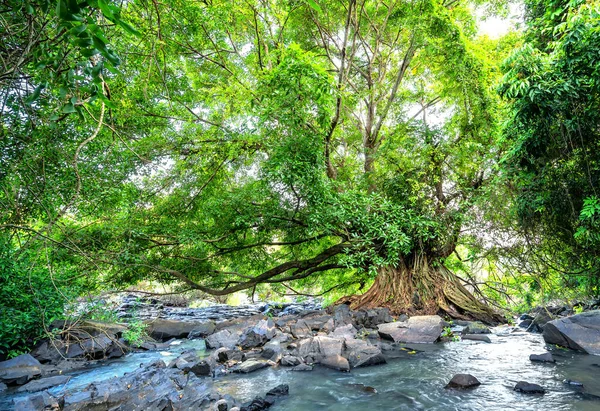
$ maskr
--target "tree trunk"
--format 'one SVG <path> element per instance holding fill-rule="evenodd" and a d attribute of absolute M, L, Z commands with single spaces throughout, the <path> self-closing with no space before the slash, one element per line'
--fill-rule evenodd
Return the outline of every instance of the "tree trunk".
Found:
<path fill-rule="evenodd" d="M 476 299 L 461 283 L 455 275 L 442 265 L 433 267 L 425 256 L 415 258 L 411 266 L 403 265 L 396 267 L 381 267 L 373 284 L 366 293 L 342 298 L 337 303 L 349 303 L 353 309 L 365 308 L 386 307 L 396 314 L 405 313 L 411 315 L 418 314 L 427 315 L 436 314 L 447 315 L 453 318 L 465 320 L 478 320 L 488 324 L 496 324 L 504 321 L 502 316 L 494 312 L 490 307 Z"/>

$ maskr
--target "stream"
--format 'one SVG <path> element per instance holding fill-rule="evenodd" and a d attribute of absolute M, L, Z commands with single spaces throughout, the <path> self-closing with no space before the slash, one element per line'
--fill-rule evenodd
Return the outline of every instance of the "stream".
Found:
<path fill-rule="evenodd" d="M 317 366 L 312 372 L 291 372 L 287 367 L 268 368 L 249 374 L 233 374 L 212 380 L 211 386 L 223 394 L 229 394 L 242 401 L 247 401 L 282 383 L 289 384 L 290 395 L 270 409 L 275 411 L 316 410 L 458 410 L 600 410 L 600 357 L 552 347 L 552 352 L 557 364 L 535 363 L 529 360 L 529 354 L 545 352 L 546 345 L 541 335 L 522 332 L 511 333 L 512 327 L 496 327 L 490 336 L 492 343 L 469 341 L 450 342 L 426 345 L 409 345 L 418 352 L 402 359 L 391 359 L 384 365 L 354 369 L 348 374 Z M 107 361 L 86 370 L 73 373 L 71 381 L 65 386 L 49 390 L 53 394 L 84 387 L 91 383 L 121 375 L 158 358 L 164 359 L 167 363 L 183 351 L 190 349 L 204 350 L 204 340 L 182 340 L 165 352 L 147 352 L 131 354 L 121 359 Z M 456 373 L 469 373 L 478 378 L 483 385 L 471 390 L 461 391 L 443 389 L 448 382 Z M 514 384 L 521 380 L 542 385 L 548 392 L 544 395 L 529 395 L 513 391 Z M 567 384 L 563 380 L 573 380 L 584 384 L 585 390 L 582 394 L 577 387 Z M 6 409 L 14 395 L 9 393 L 0 402 L 0 409 Z"/>

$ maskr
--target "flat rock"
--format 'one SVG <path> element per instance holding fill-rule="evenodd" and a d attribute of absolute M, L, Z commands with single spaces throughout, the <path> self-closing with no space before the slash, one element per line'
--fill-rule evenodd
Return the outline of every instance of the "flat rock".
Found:
<path fill-rule="evenodd" d="M 464 340 L 483 341 L 481 342 L 491 343 L 491 342 L 490 338 L 486 335 L 482 334 L 465 334 L 460 337 Z"/>
<path fill-rule="evenodd" d="M 523 381 L 519 381 L 514 387 L 514 391 L 517 391 L 522 393 L 535 394 L 543 394 L 545 393 L 545 389 L 539 385 Z"/>
<path fill-rule="evenodd" d="M 313 366 L 305 364 L 300 364 L 296 366 L 292 368 L 291 367 L 291 371 L 311 371 L 313 370 Z"/>
<path fill-rule="evenodd" d="M 225 329 L 208 336 L 205 341 L 207 348 L 212 348 L 214 349 L 224 347 L 229 348 L 233 348 L 237 343 L 239 336 L 227 329 Z"/>
<path fill-rule="evenodd" d="M 42 391 L 55 386 L 62 385 L 68 382 L 72 378 L 69 376 L 59 375 L 57 376 L 42 378 L 37 380 L 33 380 L 17 389 L 17 392 L 33 392 Z"/>
<path fill-rule="evenodd" d="M 481 323 L 477 322 L 468 322 L 468 323 L 464 328 L 462 331 L 463 334 L 489 334 L 492 332 L 491 331 L 488 327 Z"/>
<path fill-rule="evenodd" d="M 379 334 L 383 338 L 393 340 L 394 342 L 413 343 L 433 343 L 438 340 L 443 330 L 447 323 L 442 320 L 443 319 L 435 314 L 430 316 L 418 316 L 410 317 L 406 322 L 396 322 L 381 324 L 378 327 Z"/>
<path fill-rule="evenodd" d="M 545 352 L 547 353 L 539 354 L 531 354 L 529 357 L 530 361 L 535 362 L 544 362 L 553 363 L 556 361 L 555 360 L 550 352 Z"/>
<path fill-rule="evenodd" d="M 153 338 L 160 341 L 164 341 L 173 338 L 187 338 L 190 334 L 195 337 L 205 337 L 213 333 L 216 326 L 214 321 L 199 322 L 195 321 L 181 321 L 157 318 L 157 319 L 146 321 L 147 327 L 147 333 Z"/>
<path fill-rule="evenodd" d="M 21 355 L 6 361 L 0 362 L 0 382 L 10 385 L 13 384 L 20 385 L 24 384 L 37 376 L 41 375 L 41 363 L 29 354 L 23 354 Z"/>
<path fill-rule="evenodd" d="M 479 380 L 475 377 L 469 374 L 456 374 L 444 388 L 463 389 L 473 388 L 481 384 Z"/>
<path fill-rule="evenodd" d="M 245 361 L 238 366 L 233 371 L 239 373 L 248 373 L 253 372 L 260 369 L 265 368 L 272 364 L 268 361 L 261 360 L 255 359 L 251 359 L 246 361 Z"/>
<path fill-rule="evenodd" d="M 543 337 L 546 343 L 559 345 L 565 347 L 595 355 L 600 355 L 600 310 L 595 310 L 564 318 L 556 319 L 545 324 L 543 332 Z"/>

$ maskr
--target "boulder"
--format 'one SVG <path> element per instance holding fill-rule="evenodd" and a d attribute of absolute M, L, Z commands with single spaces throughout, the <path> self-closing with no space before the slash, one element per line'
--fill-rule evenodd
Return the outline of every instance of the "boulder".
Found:
<path fill-rule="evenodd" d="M 26 383 L 35 377 L 41 375 L 41 363 L 29 354 L 23 354 L 9 360 L 0 362 L 0 382 L 10 385 L 14 384 L 17 385 L 21 385 Z"/>
<path fill-rule="evenodd" d="M 328 335 L 334 338 L 349 339 L 354 339 L 356 336 L 358 331 L 356 329 L 352 324 L 349 324 L 345 325 L 336 327 L 334 331 Z"/>
<path fill-rule="evenodd" d="M 343 355 L 348 359 L 349 365 L 353 368 L 375 365 L 386 363 L 386 360 L 381 351 L 378 347 L 370 345 L 360 340 L 356 340 L 364 344 L 355 344 Z"/>
<path fill-rule="evenodd" d="M 150 321 L 146 321 L 147 327 L 146 332 L 153 338 L 160 341 L 164 341 L 173 338 L 187 338 L 189 335 L 205 337 L 213 333 L 216 327 L 214 321 L 200 322 L 196 322 L 178 321 L 158 318 Z"/>
<path fill-rule="evenodd" d="M 340 355 L 329 355 L 319 360 L 320 364 L 326 367 L 331 368 L 336 370 L 348 372 L 350 369 L 350 365 L 348 360 Z"/>
<path fill-rule="evenodd" d="M 388 308 L 375 308 L 377 309 L 361 310 L 357 311 L 353 313 L 354 321 L 357 326 L 362 326 L 366 328 L 375 328 L 381 324 L 393 322 L 393 318 L 391 317 L 390 312 Z"/>
<path fill-rule="evenodd" d="M 269 366 L 273 364 L 268 361 L 264 360 L 252 359 L 248 359 L 250 360 L 245 361 L 236 367 L 233 371 L 239 373 L 249 373 Z"/>
<path fill-rule="evenodd" d="M 378 327 L 379 335 L 383 338 L 391 340 L 395 342 L 412 343 L 433 343 L 438 340 L 444 328 L 448 324 L 436 315 L 418 316 L 410 317 L 406 322 L 396 322 L 381 324 Z"/>
<path fill-rule="evenodd" d="M 469 374 L 456 374 L 444 388 L 461 389 L 465 389 L 477 387 L 481 384 L 479 380 L 475 377 Z"/>
<path fill-rule="evenodd" d="M 519 381 L 514 387 L 514 391 L 517 391 L 522 393 L 535 394 L 543 394 L 545 393 L 545 389 L 539 385 L 523 381 Z"/>
<path fill-rule="evenodd" d="M 303 319 L 310 329 L 314 331 L 319 331 L 326 327 L 330 327 L 330 322 L 332 319 L 331 315 L 322 314 L 320 315 L 314 315 L 307 317 Z"/>
<path fill-rule="evenodd" d="M 32 350 L 30 354 L 35 358 L 42 364 L 51 363 L 56 363 L 63 359 L 65 355 L 63 348 L 64 348 L 64 343 L 59 340 L 46 340 Z"/>
<path fill-rule="evenodd" d="M 301 359 L 295 356 L 289 355 L 285 355 L 287 356 L 283 356 L 280 363 L 284 366 L 296 366 L 301 364 L 302 363 Z"/>
<path fill-rule="evenodd" d="M 233 348 L 237 344 L 239 336 L 227 329 L 225 329 L 208 336 L 205 341 L 207 348 L 211 348 L 215 349 L 223 347 L 229 348 Z"/>
<path fill-rule="evenodd" d="M 600 310 L 595 310 L 563 318 L 557 319 L 549 322 L 544 326 L 543 337 L 546 343 L 558 345 L 585 352 L 589 354 L 600 355 Z"/>
<path fill-rule="evenodd" d="M 352 316 L 349 305 L 345 304 L 340 304 L 334 308 L 333 313 L 334 324 L 336 328 L 337 327 L 353 323 L 352 322 Z"/>
<path fill-rule="evenodd" d="M 268 319 L 259 321 L 256 325 L 245 330 L 238 341 L 238 345 L 243 349 L 255 348 L 263 345 L 276 336 L 276 329 L 273 322 L 270 318 Z"/>
<path fill-rule="evenodd" d="M 55 386 L 66 384 L 71 378 L 70 376 L 58 375 L 52 377 L 42 378 L 37 380 L 33 380 L 17 389 L 17 392 L 33 392 L 42 391 L 51 388 Z"/>
<path fill-rule="evenodd" d="M 551 353 L 549 352 L 545 352 L 547 353 L 539 354 L 531 354 L 529 358 L 531 362 L 545 362 L 554 363 L 555 361 Z"/>
<path fill-rule="evenodd" d="M 108 322 L 89 320 L 81 320 L 77 321 L 65 320 L 55 320 L 50 326 L 50 330 L 63 330 L 61 333 L 64 338 L 71 336 L 77 339 L 85 339 L 98 336 L 107 336 L 111 338 L 119 338 L 127 329 L 127 325 Z"/>
<path fill-rule="evenodd" d="M 482 334 L 465 334 L 460 337 L 464 340 L 469 340 L 480 341 L 488 343 L 492 343 L 491 342 L 490 338 L 486 335 Z"/>
<path fill-rule="evenodd" d="M 261 357 L 277 363 L 279 362 L 283 355 L 283 351 L 281 345 L 277 342 L 272 340 L 272 341 L 268 343 L 263 346 L 263 350 L 261 354 Z"/>
<path fill-rule="evenodd" d="M 192 373 L 187 374 L 176 368 L 166 368 L 163 361 L 158 361 L 138 369 L 121 377 L 90 384 L 84 390 L 68 392 L 63 396 L 64 410 L 119 409 L 153 410 L 158 409 L 206 409 L 211 402 L 220 399 L 212 394 L 208 385 Z"/>
<path fill-rule="evenodd" d="M 323 358 L 337 355 L 341 356 L 343 348 L 343 342 L 342 340 L 324 336 L 318 336 L 298 341 L 298 355 L 307 362 L 318 362 Z"/>
<path fill-rule="evenodd" d="M 488 327 L 481 323 L 477 322 L 470 322 L 466 325 L 462 331 L 462 334 L 489 334 L 492 332 L 491 331 Z"/>
<path fill-rule="evenodd" d="M 216 357 L 218 361 L 222 363 L 232 361 L 241 361 L 244 353 L 240 350 L 235 348 L 231 349 L 225 348 L 227 347 L 223 347 L 216 351 Z"/>
<path fill-rule="evenodd" d="M 0 394 L 4 393 L 7 389 L 8 388 L 6 384 L 2 383 L 0 383 Z"/>
<path fill-rule="evenodd" d="M 265 397 L 256 396 L 251 402 L 245 404 L 240 407 L 240 411 L 260 411 L 265 410 L 271 407 L 281 397 L 289 395 L 289 386 L 285 384 L 281 384 L 273 389 L 266 393 Z"/>
<path fill-rule="evenodd" d="M 304 319 L 300 319 L 295 323 L 291 325 L 290 329 L 293 336 L 293 337 L 298 339 L 302 338 L 311 337 L 312 335 L 312 329 Z"/>
<path fill-rule="evenodd" d="M 54 410 L 58 410 L 61 409 L 60 404 L 58 399 L 52 396 L 46 391 L 43 392 L 25 396 L 18 397 L 14 399 L 14 410 L 23 411 Z"/>

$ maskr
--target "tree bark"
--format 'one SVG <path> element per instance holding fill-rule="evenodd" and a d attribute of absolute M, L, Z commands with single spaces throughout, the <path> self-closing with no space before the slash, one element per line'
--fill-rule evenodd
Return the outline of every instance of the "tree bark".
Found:
<path fill-rule="evenodd" d="M 496 324 L 504 321 L 502 316 L 494 312 L 491 308 L 474 297 L 471 292 L 464 287 L 458 278 L 443 265 L 433 266 L 425 255 L 414 258 L 412 262 L 408 265 L 404 263 L 397 267 L 381 267 L 373 284 L 366 293 L 342 298 L 337 303 L 349 303 L 352 309 L 386 307 L 394 314 L 425 315 L 440 314 L 463 320 L 477 320 L 489 324 Z"/>

